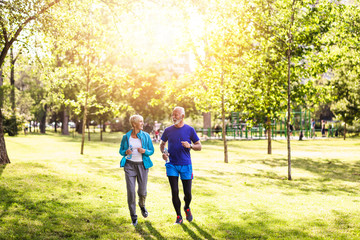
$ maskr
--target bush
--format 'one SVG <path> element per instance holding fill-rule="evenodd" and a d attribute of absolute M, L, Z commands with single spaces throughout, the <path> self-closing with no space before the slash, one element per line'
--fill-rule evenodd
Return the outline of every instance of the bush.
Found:
<path fill-rule="evenodd" d="M 4 133 L 8 133 L 9 136 L 14 136 L 18 134 L 18 131 L 21 131 L 21 128 L 22 122 L 18 121 L 15 120 L 17 119 L 13 117 L 9 118 L 6 118 L 4 115 L 3 121 Z"/>

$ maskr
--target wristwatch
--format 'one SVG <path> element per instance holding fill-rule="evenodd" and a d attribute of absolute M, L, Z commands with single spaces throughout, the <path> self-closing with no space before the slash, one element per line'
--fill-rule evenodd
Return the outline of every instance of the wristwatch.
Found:
<path fill-rule="evenodd" d="M 194 148 L 193 147 L 192 143 L 191 145 L 190 143 L 190 149 Z"/>

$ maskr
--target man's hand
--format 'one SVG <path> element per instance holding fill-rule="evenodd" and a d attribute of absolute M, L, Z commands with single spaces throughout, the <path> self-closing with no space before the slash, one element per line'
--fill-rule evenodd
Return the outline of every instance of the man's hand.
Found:
<path fill-rule="evenodd" d="M 183 147 L 188 148 L 192 147 L 191 146 L 187 141 L 181 141 Z"/>
<path fill-rule="evenodd" d="M 160 143 L 160 151 L 162 152 L 162 156 L 163 160 L 167 161 L 168 159 L 169 154 L 166 150 L 165 152 L 165 144 L 167 143 L 161 140 Z"/>
<path fill-rule="evenodd" d="M 168 157 L 170 154 L 166 152 L 165 151 L 162 155 L 162 157 L 166 162 L 168 159 Z"/>

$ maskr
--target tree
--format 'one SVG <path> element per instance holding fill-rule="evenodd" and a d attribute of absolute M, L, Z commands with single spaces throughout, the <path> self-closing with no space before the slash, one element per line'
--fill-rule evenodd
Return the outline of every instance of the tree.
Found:
<path fill-rule="evenodd" d="M 331 3 L 316 1 L 302 1 L 298 0 L 280 1 L 267 1 L 253 1 L 252 6 L 251 17 L 257 36 L 254 49 L 259 48 L 260 57 L 252 56 L 252 59 L 260 60 L 258 67 L 260 73 L 266 73 L 261 75 L 257 74 L 252 76 L 262 79 L 262 83 L 258 84 L 258 91 L 255 90 L 254 104 L 267 106 L 266 113 L 271 117 L 277 117 L 284 106 L 286 106 L 287 128 L 288 175 L 288 179 L 291 180 L 291 151 L 289 130 L 292 108 L 304 105 L 308 102 L 313 101 L 315 91 L 312 90 L 313 83 L 310 78 L 311 69 L 307 65 L 310 61 L 307 56 L 321 47 L 319 39 L 324 32 L 328 31 L 332 20 L 327 15 L 330 9 Z M 275 97 L 277 95 L 283 96 L 279 98 Z M 282 99 L 287 99 L 285 103 Z"/>
<path fill-rule="evenodd" d="M 66 106 L 71 105 L 77 115 L 81 115 L 82 130 L 81 155 L 84 151 L 85 135 L 85 126 L 90 118 L 95 119 L 95 116 L 105 116 L 110 112 L 118 112 L 119 109 L 113 101 L 119 97 L 113 95 L 115 88 L 126 89 L 125 85 L 122 81 L 126 78 L 127 74 L 120 68 L 113 64 L 113 50 L 117 48 L 118 42 L 114 35 L 115 29 L 112 19 L 112 14 L 108 6 L 102 2 L 96 2 L 78 1 L 62 6 L 62 9 L 53 13 L 54 19 L 61 19 L 65 17 L 66 21 L 59 22 L 49 29 L 48 33 L 51 37 L 53 58 L 55 62 L 61 61 L 61 64 L 55 64 L 52 75 L 59 76 L 57 81 L 52 80 L 54 87 L 59 86 L 67 86 L 56 92 L 57 99 Z M 67 94 L 64 90 L 70 89 L 71 94 Z M 128 0 L 122 3 L 127 4 Z"/>
<path fill-rule="evenodd" d="M 332 76 L 329 82 L 330 92 L 333 97 L 333 102 L 331 106 L 331 109 L 337 117 L 337 118 L 345 123 L 344 128 L 344 141 L 346 138 L 346 133 L 347 125 L 352 125 L 355 120 L 360 118 L 360 87 L 359 83 L 360 71 L 360 61 L 358 57 L 360 53 L 360 39 L 359 35 L 360 31 L 360 18 L 359 1 L 354 1 L 350 4 L 342 5 L 337 6 L 336 24 L 333 27 L 333 31 L 327 36 L 326 41 L 329 51 L 329 53 L 324 60 Z"/>
<path fill-rule="evenodd" d="M 22 1 L 8 2 L 0 1 L 0 28 L 1 26 L 0 37 L 1 50 L 0 57 L 0 69 L 2 69 L 7 55 L 10 48 L 17 39 L 22 32 L 30 23 L 39 19 L 38 18 L 61 0 L 54 0 L 52 1 L 42 1 L 36 2 L 39 4 L 28 4 Z M 3 119 L 1 109 L 0 110 L 0 164 L 5 164 L 10 163 L 7 153 L 4 136 L 2 123 Z M 0 95 L 0 106 L 2 106 L 3 100 L 3 95 Z M 3 79 L 1 79 L 0 88 L 2 87 L 3 83 Z"/>
<path fill-rule="evenodd" d="M 11 124 L 10 129 L 11 127 L 11 134 L 12 136 L 17 135 L 18 131 L 17 129 L 16 112 L 16 108 L 15 89 L 15 64 L 18 58 L 21 53 L 21 51 L 19 51 L 14 57 L 13 45 L 10 49 L 10 66 L 11 70 L 10 79 L 11 91 L 10 96 L 12 113 Z"/>
<path fill-rule="evenodd" d="M 228 1 L 213 1 L 211 6 L 207 8 L 204 18 L 205 31 L 202 36 L 202 44 L 194 47 L 194 53 L 197 57 L 199 63 L 197 70 L 194 75 L 196 80 L 194 86 L 188 89 L 194 95 L 197 108 L 206 113 L 210 108 L 215 112 L 221 112 L 222 124 L 222 135 L 224 146 L 224 162 L 228 163 L 228 156 L 226 134 L 226 124 L 225 119 L 228 113 L 234 109 L 234 100 L 241 103 L 241 99 L 236 99 L 232 98 L 232 93 L 235 86 L 244 85 L 241 72 L 242 72 L 243 59 L 242 58 L 248 45 L 247 32 L 248 22 L 243 20 L 244 12 L 241 10 L 245 8 L 242 2 Z"/>

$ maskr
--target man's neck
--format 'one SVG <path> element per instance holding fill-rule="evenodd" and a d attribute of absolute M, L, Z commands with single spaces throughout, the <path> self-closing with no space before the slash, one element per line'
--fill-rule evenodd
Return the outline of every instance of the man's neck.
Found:
<path fill-rule="evenodd" d="M 174 123 L 174 125 L 176 128 L 180 128 L 184 126 L 184 122 L 183 121 L 175 125 Z"/>

